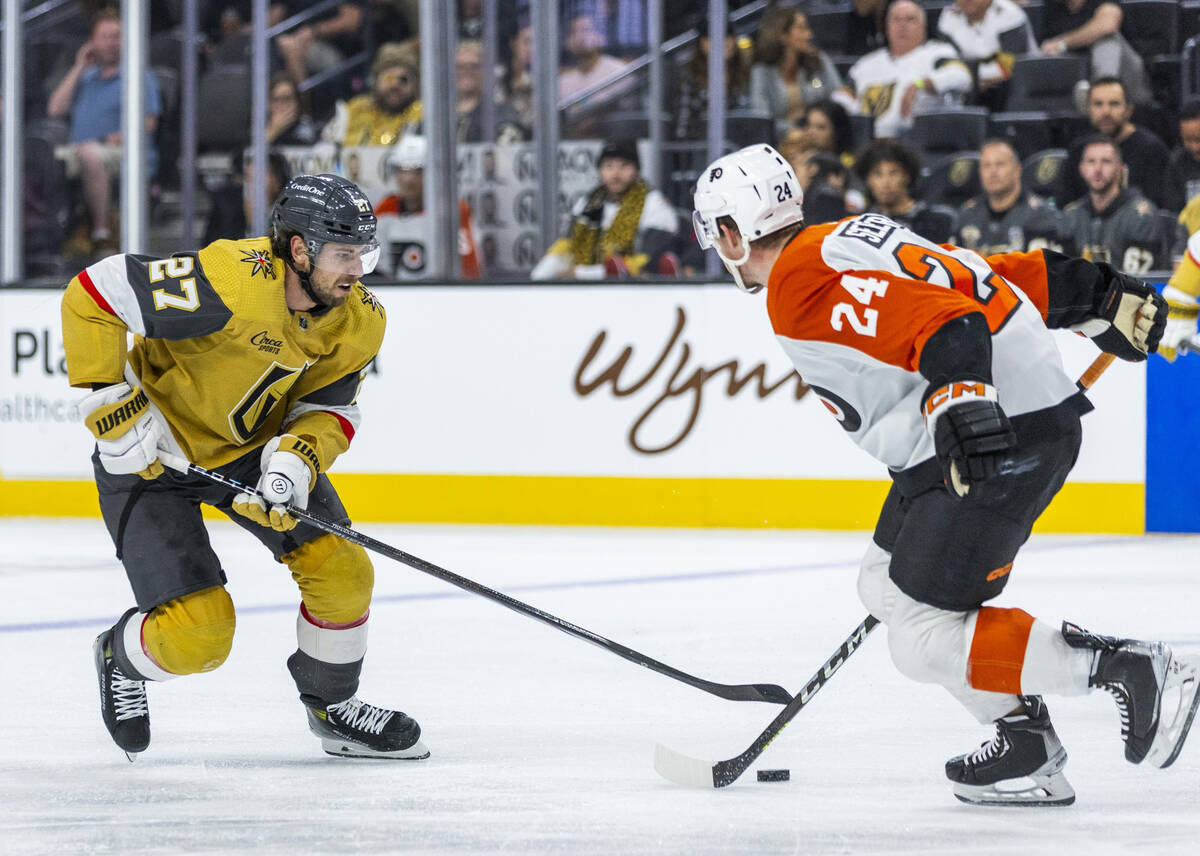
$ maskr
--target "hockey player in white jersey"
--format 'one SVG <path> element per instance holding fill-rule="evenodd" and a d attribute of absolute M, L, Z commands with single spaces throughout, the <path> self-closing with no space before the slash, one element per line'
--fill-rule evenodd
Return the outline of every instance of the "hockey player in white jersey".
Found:
<path fill-rule="evenodd" d="M 943 686 L 983 723 L 995 723 L 995 737 L 979 749 L 947 761 L 946 773 L 959 800 L 986 805 L 1048 805 L 1073 803 L 1075 794 L 1063 773 L 1067 755 L 1052 726 L 1043 694 L 1080 695 L 1097 688 L 1112 692 L 1119 706 L 1126 759 L 1165 768 L 1177 758 L 1197 708 L 1198 663 L 1175 655 L 1166 644 L 1096 635 L 1064 621 L 1060 628 L 1020 610 L 985 605 L 1004 590 L 1018 549 L 1073 467 L 1080 444 L 1080 415 L 1092 408 L 1064 371 L 1050 328 L 1077 328 L 1107 352 L 1135 362 L 1155 351 L 1165 323 L 1166 304 L 1152 288 L 1116 269 L 1046 250 L 983 257 L 962 248 L 931 243 L 881 214 L 864 214 L 834 223 L 804 226 L 801 190 L 790 167 L 773 148 L 761 144 L 724 156 L 702 172 L 695 194 L 694 228 L 702 247 L 716 249 L 740 289 L 766 289 L 766 306 L 775 334 L 802 377 L 827 404 L 850 438 L 889 468 L 893 483 L 860 569 L 857 591 L 867 608 L 887 626 L 891 658 L 903 675 Z"/>

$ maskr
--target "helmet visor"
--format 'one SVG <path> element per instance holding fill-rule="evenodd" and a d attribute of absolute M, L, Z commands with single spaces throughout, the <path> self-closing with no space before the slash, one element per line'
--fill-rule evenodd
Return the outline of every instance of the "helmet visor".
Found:
<path fill-rule="evenodd" d="M 360 277 L 373 272 L 380 258 L 380 245 L 374 240 L 367 244 L 325 243 L 314 260 L 314 266 L 323 271 L 341 276 L 350 275 Z"/>
<path fill-rule="evenodd" d="M 706 250 L 715 246 L 717 234 L 716 218 L 705 215 L 694 209 L 692 216 L 695 236 L 700 247 Z"/>

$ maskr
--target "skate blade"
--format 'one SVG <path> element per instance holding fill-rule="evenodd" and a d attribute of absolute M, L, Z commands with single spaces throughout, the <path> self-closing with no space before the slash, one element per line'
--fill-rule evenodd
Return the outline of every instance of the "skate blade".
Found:
<path fill-rule="evenodd" d="M 1200 703 L 1200 667 L 1195 661 L 1173 657 L 1168 665 L 1160 706 L 1160 722 L 1146 760 L 1154 766 L 1165 768 L 1171 765 L 1181 752 Z"/>
<path fill-rule="evenodd" d="M 322 748 L 327 754 L 339 757 L 368 758 L 408 760 L 422 760 L 430 757 L 430 750 L 419 740 L 408 748 L 387 752 L 372 750 L 352 742 L 326 738 L 322 738 Z"/>
<path fill-rule="evenodd" d="M 1072 805 L 1075 801 L 1075 791 L 1063 774 L 1057 772 L 1047 775 L 1037 775 L 999 782 L 994 785 L 974 786 L 957 783 L 952 784 L 955 797 L 964 803 L 983 806 L 1053 807 Z"/>
<path fill-rule="evenodd" d="M 139 753 L 123 750 L 127 760 L 131 763 L 135 762 Z"/>

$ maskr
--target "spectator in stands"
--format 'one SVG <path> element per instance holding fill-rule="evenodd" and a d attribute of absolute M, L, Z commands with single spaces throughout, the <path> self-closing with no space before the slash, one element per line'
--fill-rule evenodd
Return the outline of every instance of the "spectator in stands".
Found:
<path fill-rule="evenodd" d="M 682 66 L 678 85 L 671 94 L 675 107 L 675 138 L 679 140 L 703 140 L 707 132 L 708 101 L 708 61 L 711 48 L 708 18 L 698 19 L 696 26 L 699 36 L 697 43 L 686 63 Z M 724 44 L 726 109 L 743 109 L 749 105 L 749 84 L 754 51 L 748 39 L 739 39 L 727 30 Z"/>
<path fill-rule="evenodd" d="M 678 272 L 678 260 L 675 254 L 678 235 L 678 217 L 663 193 L 649 187 L 640 174 L 640 161 L 634 141 L 620 140 L 606 143 L 598 160 L 600 184 L 575 206 L 570 234 L 553 244 L 531 273 L 531 279 L 539 280 L 563 278 L 598 279 L 648 273 L 674 274 Z"/>
<path fill-rule="evenodd" d="M 482 0 L 458 0 L 458 13 L 457 17 L 459 29 L 459 40 L 478 40 L 482 38 L 484 26 L 483 15 L 483 5 Z"/>
<path fill-rule="evenodd" d="M 419 36 L 417 24 L 417 12 L 418 0 L 369 0 L 368 12 L 370 33 L 373 43 L 377 45 L 392 42 L 403 42 Z"/>
<path fill-rule="evenodd" d="M 420 89 L 419 59 L 413 43 L 389 43 L 381 45 L 372 64 L 369 80 L 371 91 L 355 97 L 346 102 L 339 102 L 334 116 L 322 131 L 322 139 L 344 145 L 393 145 L 407 130 L 419 125 L 422 117 L 422 104 L 418 97 Z"/>
<path fill-rule="evenodd" d="M 853 137 L 849 116 L 842 106 L 832 101 L 822 101 L 808 106 L 795 128 L 789 130 L 779 148 L 780 153 L 788 160 L 808 194 L 809 188 L 805 176 L 810 174 L 818 187 L 826 177 L 834 184 L 848 213 L 857 213 L 863 210 L 866 204 L 862 186 L 852 172 L 855 161 L 852 151 Z M 831 208 L 826 211 L 826 220 L 834 219 L 829 212 L 836 210 Z M 836 160 L 843 169 L 834 169 L 831 163 Z"/>
<path fill-rule="evenodd" d="M 250 228 L 252 221 L 252 200 L 254 176 L 253 162 L 245 156 L 243 151 L 238 151 L 234 156 L 234 177 L 216 188 L 210 195 L 210 216 L 204 233 L 203 246 L 219 239 L 229 239 L 238 240 L 259 234 Z M 286 158 L 278 152 L 269 152 L 267 180 L 264 198 L 268 211 L 291 176 Z"/>
<path fill-rule="evenodd" d="M 942 39 L 953 45 L 972 71 L 975 94 L 979 102 L 994 111 L 1003 110 L 1007 96 L 1007 84 L 1015 59 L 1028 54 L 1036 54 L 1038 48 L 1027 14 L 1015 0 L 955 0 L 954 4 L 943 9 L 938 20 L 938 32 Z"/>
<path fill-rule="evenodd" d="M 1162 207 L 1172 212 L 1182 212 L 1189 202 L 1200 194 L 1200 96 L 1192 96 L 1183 103 L 1178 114 L 1180 144 L 1172 150 L 1163 182 Z"/>
<path fill-rule="evenodd" d="M 509 40 L 509 57 L 500 73 L 499 78 L 502 96 L 508 105 L 516 114 L 519 122 L 526 128 L 532 129 L 535 120 L 533 102 L 532 69 L 532 26 L 525 20 Z"/>
<path fill-rule="evenodd" d="M 1049 35 L 1040 46 L 1043 55 L 1061 55 L 1068 52 L 1080 53 L 1089 57 L 1091 77 L 1117 77 L 1123 82 L 1132 103 L 1147 104 L 1153 99 L 1143 61 L 1120 33 L 1123 14 L 1118 3 L 1113 0 L 1048 0 L 1045 4 L 1043 30 Z"/>
<path fill-rule="evenodd" d="M 1119 146 L 1109 137 L 1096 135 L 1084 140 L 1079 170 L 1087 188 L 1086 195 L 1068 204 L 1064 211 L 1064 236 L 1071 245 L 1067 252 L 1095 262 L 1107 262 L 1130 274 L 1143 274 L 1155 268 L 1162 244 L 1157 208 L 1135 188 L 1123 188 L 1122 180 L 1125 169 Z"/>
<path fill-rule="evenodd" d="M 1025 191 L 1022 185 L 1022 168 L 1018 153 L 1009 140 L 989 139 L 980 148 L 979 175 L 983 193 L 967 201 L 959 208 L 953 243 L 975 251 L 983 256 L 1047 248 L 1062 252 L 1062 215 L 1051 202 Z"/>
<path fill-rule="evenodd" d="M 482 109 L 483 91 L 483 43 L 475 40 L 465 40 L 458 44 L 455 55 L 457 109 L 456 138 L 459 143 L 484 142 Z M 504 143 L 522 142 L 529 138 L 529 129 L 522 126 L 515 112 L 506 103 L 494 103 L 496 125 L 493 138 L 489 140 Z"/>
<path fill-rule="evenodd" d="M 114 10 L 102 10 L 94 17 L 89 40 L 77 50 L 73 64 L 51 95 L 47 107 L 47 115 L 52 118 L 70 117 L 70 148 L 68 158 L 68 175 L 78 170 L 82 180 L 84 198 L 90 219 L 90 233 L 85 227 L 63 252 L 73 256 L 85 256 L 94 252 L 115 250 L 116 221 L 110 218 L 113 181 L 119 175 L 122 153 L 122 118 L 121 19 Z M 148 69 L 144 75 L 147 143 L 147 170 L 152 176 L 157 165 L 157 153 L 152 139 L 161 111 L 158 85 L 153 73 Z"/>
<path fill-rule="evenodd" d="M 847 54 L 853 56 L 862 56 L 887 45 L 886 34 L 885 13 L 891 0 L 852 0 L 850 12 L 847 17 L 847 40 L 844 46 L 826 46 L 835 52 L 842 50 Z"/>
<path fill-rule="evenodd" d="M 269 105 L 266 137 L 268 145 L 281 146 L 309 146 L 317 140 L 316 128 L 304 108 L 303 97 L 294 79 L 285 70 L 272 75 L 269 86 Z"/>
<path fill-rule="evenodd" d="M 764 17 L 755 48 L 755 63 L 751 71 L 750 88 L 751 109 L 774 117 L 780 137 L 802 116 L 806 105 L 828 98 L 843 85 L 841 77 L 831 59 L 814 44 L 812 30 L 804 13 L 790 8 L 772 7 Z"/>
<path fill-rule="evenodd" d="M 854 165 L 853 144 L 853 132 L 850 119 L 844 107 L 834 101 L 828 100 L 808 105 L 796 127 L 801 133 L 805 148 L 809 150 L 834 154 L 849 168 Z"/>
<path fill-rule="evenodd" d="M 913 0 L 896 0 L 886 10 L 887 48 L 878 49 L 858 60 L 849 71 L 850 88 L 846 107 L 875 117 L 875 136 L 880 137 L 895 137 L 911 128 L 913 115 L 941 106 L 945 96 L 958 97 L 966 93 L 971 85 L 970 73 L 953 48 L 944 42 L 927 39 L 926 12 Z"/>
<path fill-rule="evenodd" d="M 865 204 L 864 196 L 851 186 L 849 171 L 844 163 L 837 156 L 827 152 L 809 151 L 801 156 L 798 170 L 795 163 L 789 157 L 804 192 L 804 205 L 805 221 L 810 224 L 832 222 L 862 211 Z"/>
<path fill-rule="evenodd" d="M 382 198 L 374 210 L 378 220 L 377 235 L 382 251 L 377 271 L 382 277 L 400 280 L 408 280 L 423 277 L 426 267 L 426 251 L 431 223 L 425 214 L 423 177 L 428 154 L 425 137 L 410 134 L 405 136 L 394 146 L 387 163 L 395 182 L 395 192 Z M 469 279 L 479 279 L 481 273 L 470 209 L 466 202 L 459 199 L 459 228 L 456 240 L 460 261 L 461 277 Z"/>
<path fill-rule="evenodd" d="M 1128 183 L 1137 188 L 1152 202 L 1161 207 L 1164 196 L 1163 178 L 1165 165 L 1169 159 L 1169 150 L 1159 137 L 1152 132 L 1138 127 L 1131 121 L 1133 105 L 1128 98 L 1124 84 L 1117 77 L 1102 77 L 1092 80 L 1087 99 L 1087 115 L 1093 131 L 1111 139 L 1119 146 L 1126 169 Z M 1082 151 L 1082 141 L 1071 147 L 1065 170 L 1063 201 L 1076 199 L 1087 191 L 1078 168 Z"/>
<path fill-rule="evenodd" d="M 596 29 L 594 19 L 589 15 L 577 15 L 571 19 L 565 41 L 565 47 L 573 59 L 573 65 L 560 71 L 558 78 L 558 98 L 564 99 L 597 85 L 624 70 L 626 63 L 615 57 L 603 53 L 604 38 Z M 630 91 L 636 83 L 632 78 L 627 78 L 599 91 L 593 98 L 598 101 L 608 101 Z"/>
<path fill-rule="evenodd" d="M 867 186 L 869 206 L 867 210 L 883 214 L 907 226 L 920 235 L 936 243 L 948 242 L 953 225 L 953 219 L 915 199 L 913 194 L 920 172 L 920 163 L 916 153 L 895 139 L 875 139 L 863 149 L 856 161 L 856 170 Z"/>

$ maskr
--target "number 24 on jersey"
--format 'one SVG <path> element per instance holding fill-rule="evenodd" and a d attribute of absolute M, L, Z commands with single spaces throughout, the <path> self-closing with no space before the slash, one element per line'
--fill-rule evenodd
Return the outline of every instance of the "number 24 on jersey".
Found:
<path fill-rule="evenodd" d="M 830 322 L 834 330 L 841 331 L 847 322 L 856 334 L 872 337 L 876 336 L 879 310 L 868 307 L 874 296 L 885 296 L 888 285 L 887 281 L 868 277 L 862 277 L 850 274 L 846 274 L 841 277 L 840 284 L 854 299 L 857 303 L 863 306 L 861 318 L 856 307 L 853 303 L 844 302 L 836 304 L 832 311 Z"/>

